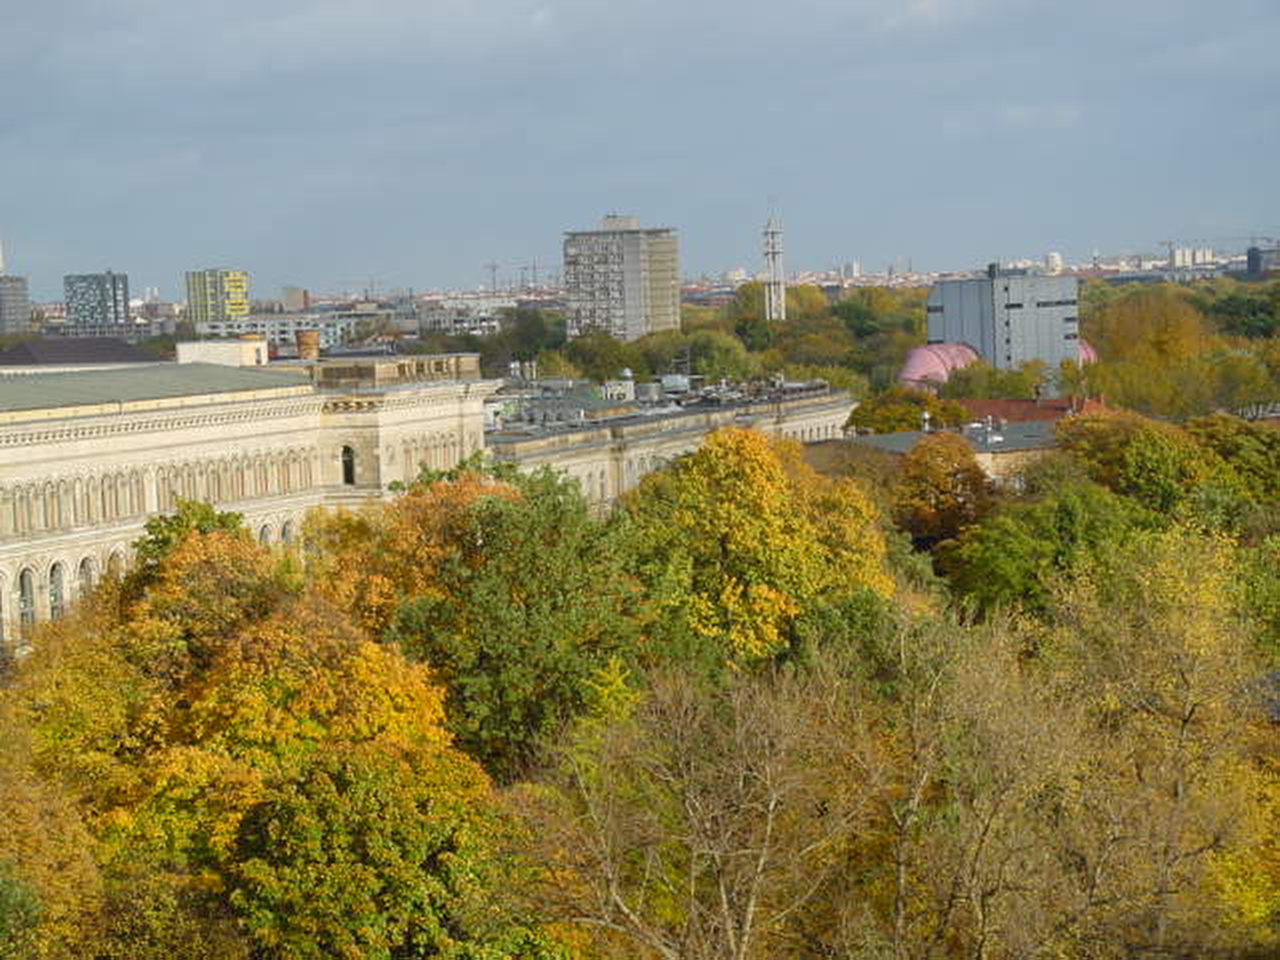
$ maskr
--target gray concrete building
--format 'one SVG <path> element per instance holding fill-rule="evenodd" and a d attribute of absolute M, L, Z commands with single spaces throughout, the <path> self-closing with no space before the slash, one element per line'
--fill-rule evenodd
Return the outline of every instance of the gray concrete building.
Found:
<path fill-rule="evenodd" d="M 962 344 L 971 348 L 985 361 L 996 369 L 1014 369 L 1026 361 L 1040 360 L 1056 371 L 1063 360 L 1078 361 L 1081 356 L 1078 315 L 1078 281 L 1075 277 L 1051 276 L 1023 271 L 1002 271 L 992 266 L 984 278 L 940 281 L 931 288 L 927 303 L 928 343 L 933 344 Z"/>
<path fill-rule="evenodd" d="M 653 332 L 680 328 L 680 305 L 677 233 L 671 228 L 641 228 L 636 217 L 611 215 L 604 218 L 599 230 L 566 232 L 563 249 L 569 337 L 575 337 L 590 331 L 601 331 L 623 340 L 633 340 Z"/>
<path fill-rule="evenodd" d="M 0 336 L 27 332 L 30 326 L 31 308 L 29 299 L 27 278 L 19 276 L 11 276 L 0 274 Z"/>
<path fill-rule="evenodd" d="M 92 335 L 102 335 L 98 331 L 123 328 L 130 326 L 128 276 L 124 274 L 107 271 L 103 273 L 71 275 L 64 276 L 64 292 L 67 333 L 73 334 L 83 331 Z"/>

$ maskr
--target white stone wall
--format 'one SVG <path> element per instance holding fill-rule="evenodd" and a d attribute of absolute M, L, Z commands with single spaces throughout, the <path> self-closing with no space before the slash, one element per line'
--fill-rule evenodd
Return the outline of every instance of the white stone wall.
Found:
<path fill-rule="evenodd" d="M 179 409 L 125 409 L 117 413 L 0 424 L 0 633 L 8 650 L 20 646 L 22 633 L 31 622 L 59 615 L 111 566 L 126 567 L 132 547 L 150 517 L 174 510 L 178 498 L 205 500 L 242 514 L 256 538 L 272 544 L 293 538 L 307 510 L 321 505 L 352 505 L 384 495 L 390 482 L 415 478 L 419 463 L 446 470 L 483 445 L 483 401 L 496 382 L 422 382 L 369 392 L 300 391 L 295 388 L 229 403 L 214 395 L 190 399 Z M 355 483 L 344 482 L 343 447 L 354 452 Z"/>

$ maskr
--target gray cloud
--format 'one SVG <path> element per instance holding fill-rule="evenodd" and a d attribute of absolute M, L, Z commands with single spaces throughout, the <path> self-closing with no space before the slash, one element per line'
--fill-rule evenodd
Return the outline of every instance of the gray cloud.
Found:
<path fill-rule="evenodd" d="M 908 254 L 921 266 L 959 267 L 1002 254 L 1149 246 L 1165 236 L 1234 234 L 1280 222 L 1272 168 L 1280 131 L 1274 104 L 1280 89 L 1280 12 L 1271 0 L 1228 1 L 1210 11 L 1189 0 L 1051 3 L 1022 0 L 709 0 L 625 5 L 595 0 L 286 0 L 197 4 L 184 0 L 68 0 L 7 11 L 5 29 L 17 54 L 0 64 L 6 106 L 0 117 L 0 227 L 12 268 L 29 273 L 39 296 L 57 297 L 62 273 L 111 266 L 175 295 L 182 270 L 216 261 L 246 266 L 264 294 L 284 282 L 325 286 L 366 276 L 414 287 L 480 283 L 482 262 L 557 259 L 560 233 L 616 209 L 680 228 L 687 270 L 756 265 L 759 226 L 773 197 L 786 219 L 789 264 L 817 266 L 855 257 L 874 267 Z"/>

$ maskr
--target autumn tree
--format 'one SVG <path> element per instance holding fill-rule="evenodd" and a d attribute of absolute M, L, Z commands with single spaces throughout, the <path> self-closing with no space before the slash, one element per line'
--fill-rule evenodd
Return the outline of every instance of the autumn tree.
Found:
<path fill-rule="evenodd" d="M 560 753 L 560 765 L 548 784 L 521 796 L 521 807 L 530 822 L 529 836 L 545 872 L 527 893 L 549 915 L 589 933 L 600 955 L 744 960 L 787 955 L 790 919 L 812 902 L 841 863 L 835 851 L 862 824 L 870 806 L 856 770 L 842 770 L 834 756 L 846 733 L 839 707 L 825 695 L 818 675 L 738 675 L 719 687 L 681 672 L 663 672 L 639 701 L 583 725 Z"/>
<path fill-rule="evenodd" d="M 928 392 L 900 386 L 896 386 L 859 404 L 850 416 L 848 425 L 862 431 L 877 433 L 887 433 L 956 426 L 969 419 L 963 408 L 953 400 L 941 400 Z"/>
<path fill-rule="evenodd" d="M 1194 954 L 1228 946 L 1233 933 L 1222 926 L 1222 904 L 1203 895 L 1216 857 L 1256 841 L 1248 813 L 1254 782 L 1242 753 L 1241 718 L 1258 708 L 1249 695 L 1259 664 L 1235 597 L 1232 547 L 1224 540 L 1176 528 L 1144 535 L 1100 559 L 1092 571 L 1065 584 L 1053 603 L 1053 630 L 1046 653 L 1057 696 L 1085 708 L 1091 756 L 1066 804 L 1059 834 L 1066 863 L 1075 864 L 1062 887 L 1060 908 L 1066 935 L 1079 945 L 1092 941 L 1113 944 L 1106 956 L 1131 956 L 1141 952 Z"/>
<path fill-rule="evenodd" d="M 479 950 L 497 937 L 495 924 L 467 921 L 464 900 L 444 895 L 427 904 L 418 894 L 389 891 L 382 870 L 393 863 L 406 891 L 445 886 L 447 871 L 484 875 L 486 846 L 459 838 L 490 836 L 488 781 L 475 763 L 454 749 L 444 725 L 444 695 L 425 669 L 404 659 L 394 647 L 375 643 L 325 596 L 307 590 L 289 563 L 236 532 L 194 530 L 171 546 L 137 594 L 108 586 L 94 602 L 44 631 L 0 705 L 29 738 L 33 771 L 64 789 L 86 815 L 104 885 L 98 955 L 130 958 L 330 955 L 356 941 L 368 955 L 425 956 L 447 944 Z M 351 802 L 327 806 L 331 828 L 294 835 L 306 844 L 263 850 L 265 841 L 309 820 L 301 797 L 348 798 Z M 385 794 L 392 770 L 416 771 L 411 800 Z M 400 833 L 382 821 L 386 809 L 357 800 L 375 794 L 395 807 Z M 333 758 L 343 758 L 341 786 L 325 795 L 321 783 L 340 779 Z M 431 925 L 449 932 L 432 941 L 420 930 Z M 387 894 L 366 898 L 373 885 Z"/>
<path fill-rule="evenodd" d="M 963 528 L 979 519 L 988 509 L 990 501 L 990 484 L 967 440 L 955 433 L 936 433 L 925 437 L 903 458 L 901 478 L 895 506 L 895 518 L 919 544 L 933 544 L 955 537 Z"/>
<path fill-rule="evenodd" d="M 788 649 L 797 617 L 813 599 L 867 590 L 887 597 L 892 585 L 883 568 L 884 546 L 871 506 L 852 481 L 824 481 L 802 463 L 794 447 L 779 446 L 755 431 L 727 428 L 711 433 L 699 450 L 676 461 L 670 468 L 647 477 L 626 503 L 622 523 L 631 542 L 631 562 L 648 595 L 652 637 L 661 644 L 710 645 L 712 659 L 723 658 L 745 664 L 774 657 Z"/>

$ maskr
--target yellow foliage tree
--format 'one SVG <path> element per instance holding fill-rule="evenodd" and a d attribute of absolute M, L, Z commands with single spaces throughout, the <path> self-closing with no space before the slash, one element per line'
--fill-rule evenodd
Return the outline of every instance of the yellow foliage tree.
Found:
<path fill-rule="evenodd" d="M 822 478 L 802 462 L 798 446 L 750 430 L 727 428 L 711 433 L 701 448 L 664 471 L 646 478 L 626 506 L 635 528 L 641 575 L 656 593 L 658 606 L 682 618 L 695 635 L 715 642 L 732 661 L 749 663 L 772 657 L 787 647 L 793 622 L 815 598 L 865 589 L 886 597 L 892 593 L 892 583 L 884 568 L 885 546 L 870 503 L 852 480 Z"/>

